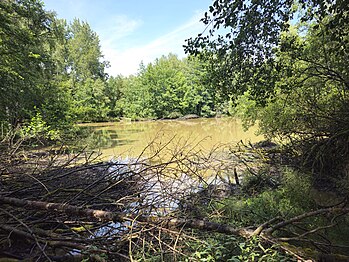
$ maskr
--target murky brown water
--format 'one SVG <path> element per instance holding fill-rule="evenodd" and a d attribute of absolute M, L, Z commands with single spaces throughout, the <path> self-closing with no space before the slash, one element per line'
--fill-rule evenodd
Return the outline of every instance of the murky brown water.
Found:
<path fill-rule="evenodd" d="M 89 135 L 87 142 L 90 149 L 100 150 L 106 158 L 114 156 L 131 157 L 137 157 L 150 142 L 155 140 L 159 144 L 164 144 L 173 138 L 174 143 L 186 142 L 193 145 L 198 143 L 201 148 L 209 150 L 218 144 L 225 144 L 236 143 L 241 140 L 245 142 L 249 141 L 254 142 L 260 141 L 264 138 L 255 134 L 257 128 L 252 128 L 246 132 L 243 129 L 239 120 L 232 118 L 212 118 L 210 119 L 175 120 L 157 121 L 133 122 L 126 121 L 115 123 L 99 123 L 87 124 L 81 125 L 88 129 Z"/>

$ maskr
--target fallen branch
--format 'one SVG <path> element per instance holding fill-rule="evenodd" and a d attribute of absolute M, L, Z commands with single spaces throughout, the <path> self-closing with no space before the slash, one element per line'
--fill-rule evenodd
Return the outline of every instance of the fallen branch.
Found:
<path fill-rule="evenodd" d="M 52 203 L 48 202 L 24 200 L 16 198 L 4 197 L 0 197 L 0 203 L 29 209 L 46 210 L 52 213 L 64 213 L 68 215 L 72 215 L 94 219 L 106 222 L 117 222 L 134 221 L 145 222 L 155 224 L 161 224 L 161 226 L 169 228 L 174 227 L 180 227 L 196 229 L 207 231 L 215 231 L 215 232 L 249 237 L 254 232 L 249 229 L 243 228 L 237 229 L 229 225 L 206 221 L 207 220 L 195 219 L 171 218 L 151 216 L 143 216 L 145 215 L 138 216 L 131 214 L 127 214 L 120 212 L 112 212 L 100 210 L 88 209 L 66 204 Z"/>
<path fill-rule="evenodd" d="M 38 201 L 32 201 L 6 197 L 0 197 L 0 203 L 28 209 L 43 210 L 52 213 L 65 214 L 69 216 L 77 216 L 105 222 L 133 222 L 153 224 L 162 228 L 177 228 L 181 229 L 186 228 L 197 229 L 205 231 L 212 231 L 225 234 L 240 236 L 246 238 L 256 235 L 260 235 L 262 239 L 271 243 L 278 244 L 281 248 L 301 261 L 307 261 L 299 255 L 290 250 L 278 239 L 272 237 L 273 232 L 289 225 L 307 218 L 319 215 L 339 213 L 349 213 L 349 208 L 327 208 L 309 212 L 275 224 L 274 223 L 282 218 L 275 218 L 261 225 L 254 230 L 250 228 L 235 228 L 227 224 L 222 224 L 199 219 L 174 218 L 128 214 L 121 212 L 113 212 L 84 208 L 71 205 Z M 86 250 L 87 246 L 82 245 L 75 242 L 55 241 L 43 241 L 51 246 L 65 246 L 82 250 Z M 34 235 L 5 225 L 1 225 L 0 229 L 20 235 L 28 239 L 33 239 Z"/>
<path fill-rule="evenodd" d="M 331 207 L 333 208 L 328 208 L 320 209 L 315 211 L 309 212 L 303 214 L 290 219 L 285 221 L 283 221 L 265 230 L 265 233 L 270 234 L 277 230 L 293 223 L 296 222 L 300 221 L 306 218 L 316 216 L 322 214 L 329 214 L 338 213 L 340 212 L 347 213 L 349 212 L 349 208 L 342 208 L 336 207 L 338 208 Z"/>
<path fill-rule="evenodd" d="M 340 212 L 349 213 L 349 208 L 327 208 L 305 213 L 285 221 L 280 222 L 266 229 L 263 228 L 281 218 L 273 219 L 262 225 L 255 230 L 251 230 L 250 228 L 236 228 L 226 224 L 222 224 L 199 219 L 173 218 L 140 215 L 128 214 L 121 212 L 111 212 L 107 211 L 83 208 L 71 205 L 38 201 L 23 200 L 18 198 L 0 197 L 0 203 L 14 206 L 40 210 L 46 210 L 52 213 L 64 213 L 68 215 L 73 215 L 81 217 L 85 217 L 93 219 L 97 219 L 104 222 L 119 222 L 132 221 L 145 222 L 153 224 L 161 224 L 161 227 L 169 228 L 173 227 L 182 228 L 189 228 L 228 234 L 241 236 L 247 238 L 253 235 L 259 234 L 263 232 L 266 235 L 270 235 L 275 231 L 286 226 L 304 219 L 310 217 L 322 214 L 331 214 Z"/>

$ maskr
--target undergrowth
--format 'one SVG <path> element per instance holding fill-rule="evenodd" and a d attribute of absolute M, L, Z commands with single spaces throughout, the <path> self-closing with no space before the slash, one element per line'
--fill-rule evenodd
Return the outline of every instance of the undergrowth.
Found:
<path fill-rule="evenodd" d="M 309 175 L 303 174 L 290 169 L 285 169 L 283 172 L 277 188 L 269 188 L 264 185 L 260 188 L 254 188 L 253 195 L 249 194 L 251 187 L 262 185 L 261 181 L 256 180 L 268 180 L 267 175 L 261 176 L 257 179 L 255 175 L 246 176 L 241 194 L 235 194 L 228 198 L 217 201 L 213 201 L 208 205 L 201 207 L 201 212 L 209 219 L 220 223 L 224 223 L 232 225 L 237 228 L 246 227 L 252 225 L 256 227 L 269 220 L 276 217 L 280 217 L 284 219 L 288 219 L 317 208 L 316 203 L 316 197 L 312 190 L 312 180 Z M 198 237 L 201 241 L 187 243 L 187 251 L 189 255 L 184 261 L 296 261 L 295 258 L 286 253 L 277 245 L 273 245 L 265 242 L 257 236 L 253 237 L 248 240 L 239 237 L 208 233 L 201 233 Z M 335 242 L 343 243 L 343 234 L 341 234 L 341 230 L 345 232 L 349 230 L 347 218 L 343 217 L 337 221 L 338 225 L 330 229 L 326 233 L 328 238 Z M 314 246 L 307 244 L 296 243 L 292 248 L 302 250 L 309 257 L 317 256 L 318 252 L 314 252 Z M 315 218 L 305 220 L 312 226 L 316 225 L 320 227 L 329 223 L 325 218 Z M 277 233 L 281 236 L 288 236 L 289 232 Z M 322 238 L 321 234 L 317 234 L 313 239 Z"/>

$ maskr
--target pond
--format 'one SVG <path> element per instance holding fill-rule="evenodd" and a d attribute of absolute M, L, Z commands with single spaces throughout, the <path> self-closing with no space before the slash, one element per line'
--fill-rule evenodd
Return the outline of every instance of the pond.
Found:
<path fill-rule="evenodd" d="M 117 201 L 124 209 L 125 213 L 135 214 L 139 212 L 154 216 L 166 216 L 178 210 L 192 212 L 193 203 L 205 204 L 208 199 L 225 197 L 235 189 L 233 178 L 238 166 L 229 155 L 225 159 L 224 145 L 234 145 L 240 141 L 253 143 L 262 140 L 263 136 L 256 136 L 257 127 L 252 128 L 245 133 L 240 120 L 232 118 L 213 118 L 209 119 L 201 118 L 202 119 L 179 120 L 169 120 L 134 122 L 129 121 L 85 124 L 80 125 L 88 135 L 85 140 L 79 142 L 88 146 L 88 149 L 101 151 L 103 160 L 114 159 L 109 162 L 110 167 L 100 169 L 100 176 L 109 179 L 108 192 L 125 192 L 129 194 L 121 197 Z M 101 227 L 93 233 L 93 237 L 112 239 L 117 235 L 127 231 L 130 226 L 129 222 L 124 223 L 112 222 Z M 167 162 L 166 149 L 160 152 L 163 162 L 150 156 L 158 148 L 163 148 L 164 146 L 169 147 L 171 152 L 175 152 L 175 158 Z M 205 152 L 222 145 L 218 151 L 219 158 L 214 154 L 207 158 Z M 132 186 L 137 189 L 137 194 L 132 191 L 128 192 L 125 188 L 132 190 Z M 142 153 L 145 159 L 138 158 Z M 194 152 L 186 156 L 185 152 Z M 203 156 L 197 152 L 204 152 Z"/>
<path fill-rule="evenodd" d="M 248 131 L 244 131 L 240 120 L 233 118 L 199 118 L 201 119 L 179 120 L 166 120 L 135 122 L 127 121 L 98 123 L 82 124 L 81 126 L 88 134 L 87 138 L 81 142 L 88 145 L 88 149 L 101 151 L 103 158 L 120 157 L 138 157 L 151 142 L 155 143 L 159 146 L 167 143 L 170 141 L 177 144 L 182 143 L 188 145 L 188 143 L 198 146 L 205 150 L 209 150 L 217 145 L 226 144 L 233 144 L 240 141 L 253 143 L 262 140 L 264 136 L 256 135 L 257 127 L 251 127 Z"/>

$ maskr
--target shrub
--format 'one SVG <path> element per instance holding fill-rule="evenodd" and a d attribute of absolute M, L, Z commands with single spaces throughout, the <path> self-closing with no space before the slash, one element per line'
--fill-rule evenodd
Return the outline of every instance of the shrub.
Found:
<path fill-rule="evenodd" d="M 40 112 L 37 112 L 36 115 L 31 118 L 30 122 L 24 125 L 20 130 L 20 135 L 22 139 L 27 140 L 33 140 L 38 141 L 42 143 L 43 142 L 42 140 L 48 141 L 46 140 L 52 141 L 59 140 L 60 138 L 60 132 L 56 130 L 51 129 L 51 127 L 44 121 Z"/>

